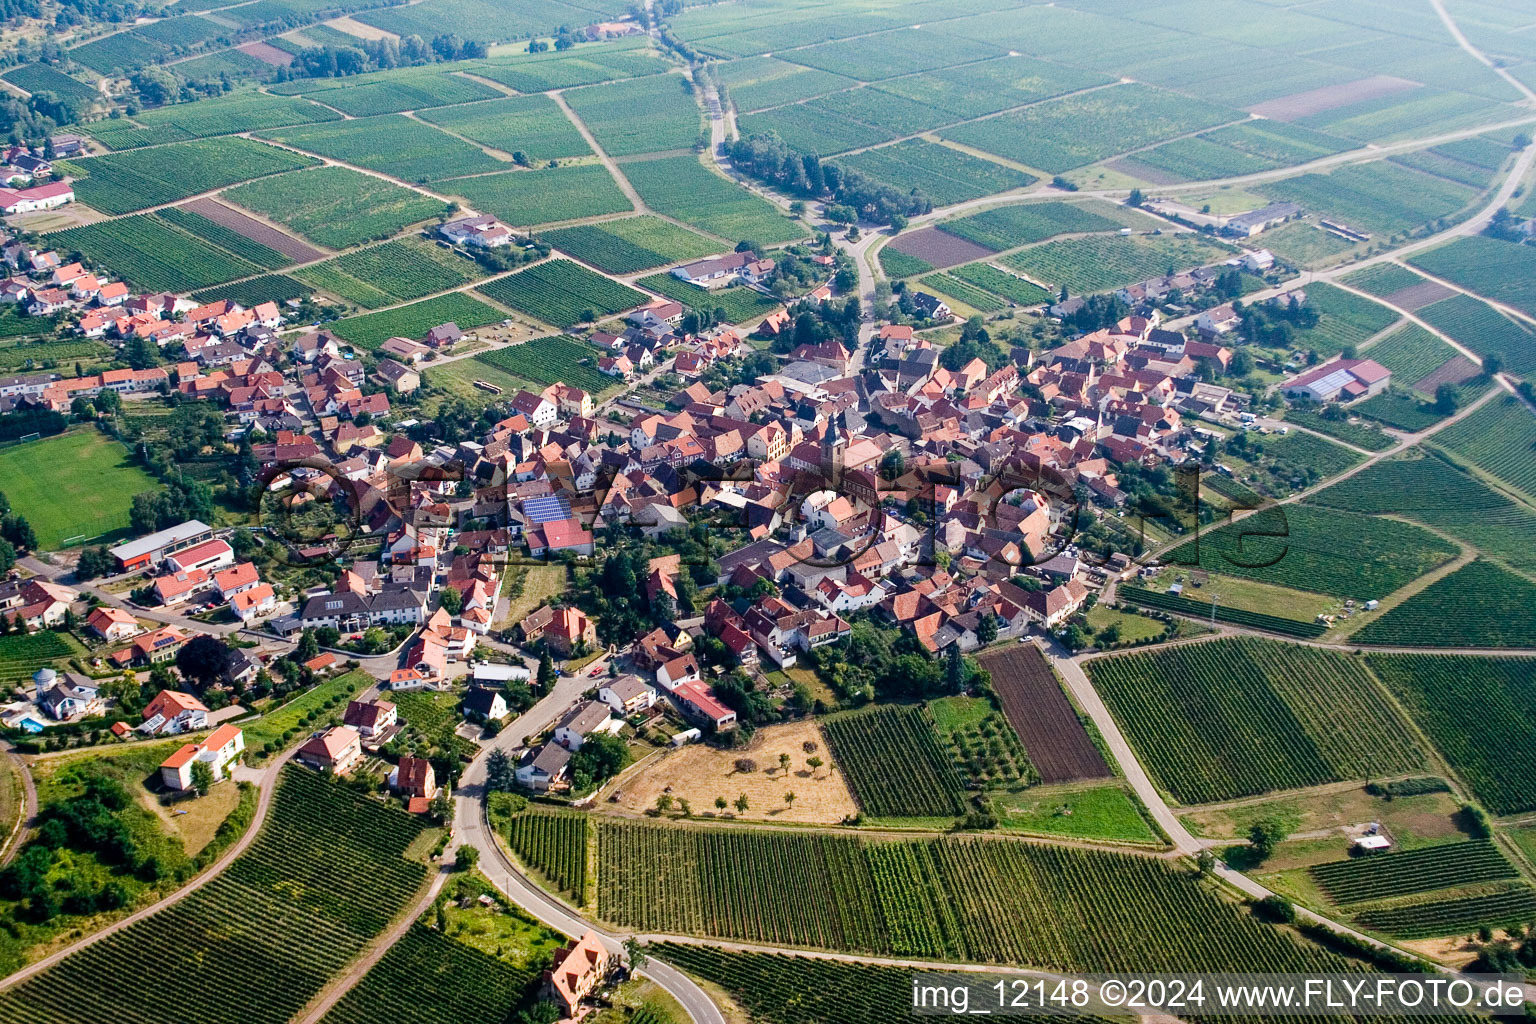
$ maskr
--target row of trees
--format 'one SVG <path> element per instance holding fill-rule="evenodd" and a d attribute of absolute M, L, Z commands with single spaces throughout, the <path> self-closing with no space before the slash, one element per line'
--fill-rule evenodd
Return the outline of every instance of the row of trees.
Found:
<path fill-rule="evenodd" d="M 829 198 L 856 211 L 860 217 L 881 223 L 891 223 L 893 217 L 908 217 L 931 212 L 932 201 L 918 189 L 907 192 L 880 183 L 856 171 L 822 161 L 818 155 L 802 153 L 790 147 L 775 133 L 764 134 L 754 133 L 729 144 L 729 154 L 734 165 L 747 173 L 792 194 L 814 199 Z"/>

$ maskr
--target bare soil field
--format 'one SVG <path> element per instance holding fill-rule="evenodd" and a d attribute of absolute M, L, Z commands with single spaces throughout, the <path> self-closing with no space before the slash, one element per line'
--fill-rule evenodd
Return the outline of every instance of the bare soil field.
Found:
<path fill-rule="evenodd" d="M 211 198 L 205 197 L 183 204 L 182 208 L 186 209 L 218 224 L 279 252 L 300 263 L 304 263 L 323 258 L 326 254 L 256 219 L 217 202 Z"/>
<path fill-rule="evenodd" d="M 276 47 L 264 42 L 252 42 L 237 46 L 238 50 L 257 59 L 274 66 L 288 66 L 294 59 L 293 55 Z"/>
<path fill-rule="evenodd" d="M 1156 185 L 1168 185 L 1180 183 L 1185 179 L 1176 174 L 1140 163 L 1130 156 L 1108 162 L 1105 166 L 1122 174 Z"/>
<path fill-rule="evenodd" d="M 1411 386 L 1415 389 L 1431 396 L 1441 384 L 1448 383 L 1455 385 L 1477 376 L 1481 373 L 1481 368 L 1463 356 L 1458 355 L 1443 364 L 1430 374 Z"/>
<path fill-rule="evenodd" d="M 737 817 L 778 822 L 834 824 L 860 811 L 841 773 L 832 762 L 827 743 L 814 721 L 805 720 L 761 728 L 747 749 L 720 750 L 695 743 L 670 752 L 633 775 L 619 779 L 619 805 L 637 814 L 655 807 L 658 797 L 667 792 L 675 801 L 687 799 L 694 815 L 716 814 L 715 798 L 724 797 L 732 803 L 744 792 L 749 800 L 748 810 Z M 756 762 L 757 770 L 746 774 L 736 771 L 735 761 L 746 757 Z M 814 755 L 826 762 L 813 774 L 805 761 Z M 792 763 L 787 773 L 779 769 L 779 754 L 789 754 Z M 816 753 L 807 755 L 802 744 L 816 743 Z M 791 806 L 784 799 L 788 791 L 797 797 Z"/>
<path fill-rule="evenodd" d="M 386 30 L 369 25 L 344 16 L 332 19 L 325 23 L 335 29 L 367 40 L 398 39 L 397 35 Z"/>
<path fill-rule="evenodd" d="M 1276 98 L 1248 108 L 1249 112 L 1264 117 L 1288 121 L 1419 87 L 1419 83 L 1391 76 L 1377 75 L 1357 81 L 1328 86 Z"/>
<path fill-rule="evenodd" d="M 892 248 L 924 260 L 937 269 L 941 269 L 993 256 L 992 251 L 967 240 L 933 227 L 926 227 L 900 235 L 889 243 Z"/>
<path fill-rule="evenodd" d="M 1034 644 L 1015 644 L 981 658 L 981 664 L 990 673 L 1005 715 L 1018 734 L 1030 759 L 1040 772 L 1042 782 L 1047 784 L 1093 778 L 1109 778 L 1111 774 L 1102 756 L 1080 721 L 1044 655 Z"/>
<path fill-rule="evenodd" d="M 1412 311 L 1455 294 L 1454 290 L 1434 281 L 1425 281 L 1385 296 L 1385 301 L 1408 311 Z"/>

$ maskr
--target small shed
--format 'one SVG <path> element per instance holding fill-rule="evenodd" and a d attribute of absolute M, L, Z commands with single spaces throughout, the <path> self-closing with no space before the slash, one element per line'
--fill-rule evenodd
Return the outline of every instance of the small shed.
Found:
<path fill-rule="evenodd" d="M 1385 851 L 1391 847 L 1391 841 L 1385 836 L 1377 834 L 1359 836 L 1354 839 L 1354 847 L 1364 853 L 1375 853 Z"/>

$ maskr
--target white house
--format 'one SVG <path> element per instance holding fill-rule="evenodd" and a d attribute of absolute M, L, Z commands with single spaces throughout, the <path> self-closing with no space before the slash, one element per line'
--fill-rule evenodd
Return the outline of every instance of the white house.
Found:
<path fill-rule="evenodd" d="M 161 780 L 170 790 L 183 791 L 192 786 L 192 765 L 199 761 L 208 764 L 216 781 L 225 777 L 231 765 L 245 749 L 242 729 L 225 723 L 200 742 L 186 744 L 163 762 L 160 767 Z"/>
<path fill-rule="evenodd" d="M 168 556 L 166 562 L 176 572 L 187 572 L 195 569 L 199 569 L 210 572 L 232 565 L 234 561 L 233 550 L 227 542 L 221 539 L 213 539 L 182 550 Z"/>
<path fill-rule="evenodd" d="M 637 676 L 631 675 L 624 675 L 610 681 L 599 689 L 598 694 L 599 699 L 609 706 L 616 715 L 627 716 L 649 709 L 654 706 L 657 698 L 657 691 Z"/>
<path fill-rule="evenodd" d="M 561 745 L 551 742 L 540 748 L 532 758 L 517 768 L 514 774 L 518 783 L 536 792 L 546 792 L 565 778 L 571 757 L 571 752 Z"/>
<path fill-rule="evenodd" d="M 694 657 L 690 654 L 673 659 L 659 666 L 656 671 L 656 677 L 659 684 L 669 692 L 685 682 L 698 682 L 701 677 L 698 665 Z"/>
<path fill-rule="evenodd" d="M 608 705 L 600 701 L 587 701 L 573 708 L 559 721 L 553 735 L 555 742 L 572 751 L 579 750 L 588 736 L 595 732 L 603 730 L 611 720 Z"/>

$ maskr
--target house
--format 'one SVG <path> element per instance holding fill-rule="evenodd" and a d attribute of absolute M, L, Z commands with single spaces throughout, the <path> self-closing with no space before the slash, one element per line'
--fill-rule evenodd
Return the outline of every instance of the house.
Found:
<path fill-rule="evenodd" d="M 512 244 L 514 237 L 512 230 L 488 214 L 448 221 L 439 228 L 439 235 L 456 244 L 482 248 L 495 248 Z"/>
<path fill-rule="evenodd" d="M 434 349 L 440 349 L 448 347 L 462 339 L 463 335 L 456 322 L 448 322 L 432 328 L 426 333 L 425 342 L 428 347 Z"/>
<path fill-rule="evenodd" d="M 596 627 L 585 614 L 576 608 L 562 608 L 554 611 L 549 624 L 544 633 L 545 642 L 558 652 L 568 656 L 576 649 L 593 649 L 597 643 Z"/>
<path fill-rule="evenodd" d="M 299 760 L 319 770 L 326 770 L 339 775 L 347 773 L 362 756 L 361 737 L 355 729 L 344 725 L 332 727 L 312 737 L 298 749 L 297 756 Z"/>
<path fill-rule="evenodd" d="M 420 374 L 409 366 L 390 358 L 379 359 L 375 373 L 376 378 L 385 385 L 392 388 L 399 394 L 408 394 L 419 388 L 421 384 Z"/>
<path fill-rule="evenodd" d="M 610 957 L 596 932 L 589 929 L 583 936 L 556 952 L 551 968 L 544 973 L 544 995 L 552 999 L 560 1008 L 564 1017 L 572 1019 L 579 1017 L 580 1004 L 602 981 L 609 971 Z"/>
<path fill-rule="evenodd" d="M 10 215 L 54 208 L 74 201 L 75 195 L 71 185 L 63 182 L 57 182 L 20 190 L 0 188 L 0 213 Z"/>
<path fill-rule="evenodd" d="M 1242 319 L 1230 303 L 1200 312 L 1195 319 L 1195 325 L 1198 331 L 1208 335 L 1217 335 L 1230 332 L 1240 325 Z"/>
<path fill-rule="evenodd" d="M 243 562 L 213 573 L 213 581 L 222 599 L 227 600 L 236 594 L 252 589 L 260 583 L 258 571 L 253 563 Z"/>
<path fill-rule="evenodd" d="M 693 655 L 689 654 L 668 660 L 656 669 L 656 678 L 663 688 L 670 692 L 683 683 L 696 682 L 701 678 L 698 665 Z"/>
<path fill-rule="evenodd" d="M 142 711 L 142 722 L 137 730 L 148 735 L 171 735 L 207 728 L 207 707 L 193 695 L 179 691 L 161 690 Z"/>
<path fill-rule="evenodd" d="M 672 272 L 673 276 L 701 288 L 719 287 L 730 283 L 738 278 L 744 268 L 758 261 L 758 256 L 748 251 L 731 253 L 723 256 L 701 260 L 675 268 Z"/>
<path fill-rule="evenodd" d="M 1222 233 L 1231 237 L 1246 238 L 1256 235 L 1269 228 L 1301 215 L 1303 211 L 1300 206 L 1289 202 L 1277 202 L 1264 207 L 1231 216 L 1222 227 Z"/>
<path fill-rule="evenodd" d="M 86 625 L 92 632 L 110 642 L 125 639 L 138 633 L 141 629 L 136 619 L 130 614 L 122 609 L 106 606 L 100 606 L 93 610 L 87 618 Z"/>
<path fill-rule="evenodd" d="M 553 735 L 554 741 L 569 750 L 574 751 L 579 750 L 589 735 L 604 728 L 611 721 L 608 705 L 600 701 L 586 701 L 569 710 L 558 722 Z"/>
<path fill-rule="evenodd" d="M 657 698 L 656 690 L 635 675 L 626 675 L 613 679 L 598 689 L 598 697 L 620 716 L 629 716 L 649 709 L 654 706 Z"/>
<path fill-rule="evenodd" d="M 938 320 L 949 320 L 953 314 L 947 304 L 932 294 L 918 291 L 912 293 L 911 305 L 915 314 L 927 319 Z"/>
<path fill-rule="evenodd" d="M 235 761 L 245 749 L 242 730 L 230 724 L 224 724 L 200 742 L 186 744 L 160 764 L 161 781 L 167 788 L 176 791 L 185 791 L 193 786 L 192 767 L 197 762 L 208 764 L 215 781 L 224 778 Z"/>
<path fill-rule="evenodd" d="M 411 800 L 419 799 L 431 801 L 437 794 L 438 790 L 432 765 L 427 759 L 408 756 L 401 757 L 398 765 L 389 773 L 388 784 L 391 789 L 401 793 Z"/>
<path fill-rule="evenodd" d="M 708 687 L 697 681 L 692 681 L 679 684 L 670 693 L 684 713 L 697 720 L 710 723 L 719 732 L 735 727 L 737 719 L 736 712 L 721 702 Z"/>
<path fill-rule="evenodd" d="M 1284 392 L 1287 397 L 1303 398 L 1320 403 L 1337 401 L 1349 402 L 1379 394 L 1388 388 L 1392 371 L 1370 359 L 1340 359 L 1329 362 L 1295 378 L 1285 384 Z"/>
<path fill-rule="evenodd" d="M 361 737 L 372 739 L 379 736 L 391 729 L 397 722 L 397 706 L 390 702 L 376 699 L 367 701 L 350 701 L 344 713 L 343 723 L 357 730 Z"/>
<path fill-rule="evenodd" d="M 33 680 L 37 689 L 37 702 L 48 715 L 56 720 L 62 721 L 75 717 L 101 714 L 104 708 L 97 684 L 87 677 L 73 673 L 67 673 L 61 679 L 53 669 L 44 667 L 33 674 Z"/>
<path fill-rule="evenodd" d="M 564 781 L 571 757 L 571 752 L 557 743 L 546 743 L 514 772 L 518 784 L 536 792 L 545 792 L 557 787 Z"/>
<path fill-rule="evenodd" d="M 228 607 L 242 623 L 249 623 L 273 612 L 277 606 L 276 593 L 271 584 L 260 583 L 253 587 L 235 594 L 228 601 Z"/>
<path fill-rule="evenodd" d="M 175 657 L 177 651 L 191 639 L 190 635 L 184 632 L 178 626 L 165 626 L 134 639 L 130 648 L 118 654 L 126 654 L 129 658 L 142 664 L 151 665 L 158 664 Z"/>
<path fill-rule="evenodd" d="M 473 688 L 466 693 L 463 703 L 463 710 L 466 717 L 485 722 L 500 722 L 508 716 L 509 710 L 500 692 L 482 688 Z"/>
<path fill-rule="evenodd" d="M 403 337 L 391 337 L 381 344 L 378 351 L 383 356 L 389 357 L 402 363 L 413 366 L 424 360 L 431 350 L 424 346 Z"/>
<path fill-rule="evenodd" d="M 212 528 L 197 520 L 191 520 L 181 524 L 111 548 L 109 552 L 117 561 L 121 571 L 130 571 L 145 568 L 163 561 L 166 556 L 195 544 L 212 533 Z"/>

